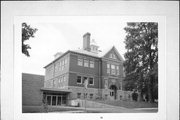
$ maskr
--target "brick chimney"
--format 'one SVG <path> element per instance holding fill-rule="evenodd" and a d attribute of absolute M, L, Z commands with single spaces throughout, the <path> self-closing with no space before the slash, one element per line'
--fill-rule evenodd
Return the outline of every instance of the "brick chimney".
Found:
<path fill-rule="evenodd" d="M 91 35 L 88 31 L 87 33 L 83 35 L 83 49 L 89 51 L 90 51 L 90 35 Z"/>

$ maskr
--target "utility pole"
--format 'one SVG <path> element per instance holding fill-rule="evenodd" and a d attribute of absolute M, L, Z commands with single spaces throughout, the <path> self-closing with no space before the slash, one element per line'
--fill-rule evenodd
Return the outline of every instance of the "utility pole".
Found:
<path fill-rule="evenodd" d="M 86 111 L 86 103 L 87 91 L 88 83 L 88 79 L 85 79 L 84 82 L 85 93 L 84 98 L 85 96 L 85 113 Z"/>
<path fill-rule="evenodd" d="M 86 111 L 86 88 L 85 90 L 85 113 Z"/>

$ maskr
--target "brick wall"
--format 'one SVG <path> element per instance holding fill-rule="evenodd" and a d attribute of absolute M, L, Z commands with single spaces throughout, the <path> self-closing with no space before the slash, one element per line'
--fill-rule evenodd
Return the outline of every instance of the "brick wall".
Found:
<path fill-rule="evenodd" d="M 81 73 L 97 75 L 97 76 L 100 74 L 99 71 L 100 73 L 99 68 L 99 61 L 101 60 L 93 57 L 82 55 L 80 55 L 72 53 L 70 55 L 70 66 L 69 70 L 72 71 L 78 72 Z M 82 66 L 78 66 L 77 62 L 78 64 L 78 56 L 79 56 L 84 59 L 85 57 L 87 60 L 94 59 L 94 68 L 86 67 Z"/>
<path fill-rule="evenodd" d="M 74 92 L 70 93 L 69 98 L 69 100 L 76 99 L 78 98 L 77 94 L 80 93 L 81 93 L 80 98 L 80 99 L 84 99 L 84 95 L 86 92 L 87 96 L 87 99 L 90 99 L 94 100 L 98 98 L 99 97 L 98 90 L 99 89 L 92 88 L 84 89 L 86 88 L 82 87 L 69 86 L 69 90 L 70 89 Z M 93 94 L 92 99 L 90 96 L 90 94 Z"/>
<path fill-rule="evenodd" d="M 94 79 L 94 85 L 88 85 L 89 88 L 97 88 L 98 90 L 99 86 L 99 79 L 101 79 L 97 76 L 94 76 L 86 74 L 73 73 L 69 73 L 69 79 L 68 86 L 75 86 L 80 87 L 84 87 L 84 86 L 83 82 L 82 84 L 77 84 L 77 77 L 79 74 L 82 78 L 84 76 L 87 77 L 93 77 Z"/>
<path fill-rule="evenodd" d="M 24 73 L 22 75 L 22 105 L 27 105 L 32 106 L 41 105 L 42 103 L 42 95 L 40 89 L 41 88 L 43 87 L 44 78 L 45 77 L 41 75 L 37 75 Z"/>

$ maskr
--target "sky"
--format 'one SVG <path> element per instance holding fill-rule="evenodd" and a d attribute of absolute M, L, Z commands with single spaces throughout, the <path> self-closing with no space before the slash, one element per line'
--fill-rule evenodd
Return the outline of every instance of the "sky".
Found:
<path fill-rule="evenodd" d="M 124 27 L 126 26 L 126 22 L 109 17 L 104 17 L 106 18 L 100 17 L 72 17 L 68 18 L 64 17 L 66 18 L 59 18 L 55 20 L 53 20 L 54 18 L 50 20 L 44 20 L 43 18 L 33 19 L 32 21 L 28 19 L 26 22 L 29 25 L 33 28 L 37 28 L 39 30 L 34 34 L 35 38 L 30 38 L 26 43 L 30 45 L 31 49 L 28 50 L 30 54 L 30 57 L 26 57 L 23 53 L 22 56 L 22 72 L 25 73 L 30 73 L 34 74 L 45 75 L 45 70 L 43 67 L 50 63 L 54 58 L 54 54 L 58 52 L 65 52 L 68 50 L 76 50 L 83 47 L 83 35 L 88 32 L 91 33 L 91 40 L 94 39 L 98 45 L 99 46 L 99 50 L 103 50 L 115 46 L 123 58 L 124 58 L 124 53 L 126 52 L 125 47 L 124 41 L 125 37 L 125 32 Z"/>

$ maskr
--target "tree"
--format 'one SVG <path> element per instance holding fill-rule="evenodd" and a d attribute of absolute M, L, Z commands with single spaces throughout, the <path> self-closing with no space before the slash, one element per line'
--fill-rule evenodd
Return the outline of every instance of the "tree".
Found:
<path fill-rule="evenodd" d="M 127 51 L 124 56 L 125 58 L 124 66 L 125 70 L 126 77 L 125 78 L 126 86 L 125 84 L 125 89 L 131 89 L 129 90 L 135 89 L 141 92 L 141 94 L 147 94 L 150 102 L 153 102 L 155 98 L 156 99 L 157 99 L 158 77 L 158 23 L 152 22 L 138 22 L 134 23 L 127 23 L 127 26 L 123 29 L 126 31 L 126 35 L 124 43 L 125 43 L 125 47 Z"/>
<path fill-rule="evenodd" d="M 31 48 L 28 44 L 25 44 L 25 41 L 29 40 L 31 37 L 34 37 L 34 33 L 38 30 L 35 28 L 31 28 L 31 26 L 26 24 L 27 23 L 22 23 L 22 53 L 29 57 L 30 55 L 28 49 L 32 49 Z"/>

